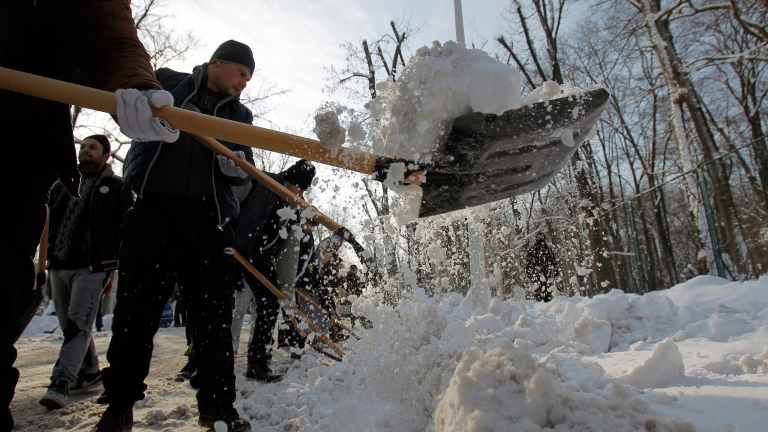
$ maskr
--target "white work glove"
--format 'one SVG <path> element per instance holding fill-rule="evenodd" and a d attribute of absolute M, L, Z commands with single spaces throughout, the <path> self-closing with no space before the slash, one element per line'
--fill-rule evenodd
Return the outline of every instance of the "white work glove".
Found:
<path fill-rule="evenodd" d="M 148 90 L 140 91 L 136 89 L 119 89 L 115 92 L 117 104 L 117 119 L 122 133 L 137 141 L 154 141 L 175 142 L 179 136 L 179 131 L 173 128 L 164 120 L 154 116 L 151 108 L 159 108 L 166 105 L 173 105 L 173 97 L 169 92 L 162 90 Z"/>
<path fill-rule="evenodd" d="M 295 288 L 287 286 L 283 286 L 282 291 L 281 289 L 282 294 L 286 297 L 284 300 L 279 300 L 280 305 L 284 310 L 288 311 L 292 311 L 296 305 L 295 294 Z"/>
<path fill-rule="evenodd" d="M 217 155 L 219 166 L 222 173 L 223 174 L 229 177 L 245 178 L 249 174 L 247 174 L 239 167 L 235 165 L 234 161 L 224 156 Z M 233 151 L 240 159 L 245 159 L 245 153 L 241 151 Z"/>

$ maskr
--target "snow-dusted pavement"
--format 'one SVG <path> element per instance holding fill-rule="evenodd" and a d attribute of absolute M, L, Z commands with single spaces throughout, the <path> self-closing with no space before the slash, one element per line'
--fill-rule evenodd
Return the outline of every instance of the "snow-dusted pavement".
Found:
<path fill-rule="evenodd" d="M 431 299 L 418 292 L 395 310 L 375 306 L 375 298 L 356 301 L 355 310 L 376 322 L 374 330 L 359 330 L 363 340 L 346 342 L 347 361 L 335 363 L 309 355 L 293 363 L 281 349 L 276 352 L 277 368 L 288 372 L 284 381 L 267 385 L 243 380 L 244 358 L 237 359 L 238 410 L 251 420 L 254 430 L 297 431 L 540 431 L 768 431 L 768 277 L 745 283 L 730 283 L 714 277 L 699 277 L 673 288 L 643 296 L 629 295 L 616 291 L 590 299 L 560 297 L 548 305 L 493 299 L 488 306 L 475 309 L 458 294 Z M 61 412 L 48 413 L 37 403 L 61 342 L 60 334 L 24 337 L 17 345 L 22 376 L 13 408 L 21 430 L 88 430 L 104 408 L 93 403 L 99 392 L 73 397 L 75 403 Z M 149 384 L 151 394 L 135 408 L 136 429 L 179 431 L 198 430 L 193 390 L 186 384 L 175 383 L 170 379 L 183 364 L 184 329 L 163 329 L 158 333 Z M 108 332 L 96 339 L 102 362 L 108 339 Z"/>

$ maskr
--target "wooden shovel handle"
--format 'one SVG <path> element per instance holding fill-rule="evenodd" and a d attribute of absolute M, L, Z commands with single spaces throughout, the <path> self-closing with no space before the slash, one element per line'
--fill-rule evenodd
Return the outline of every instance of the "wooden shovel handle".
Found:
<path fill-rule="evenodd" d="M 206 115 L 169 106 L 153 109 L 155 115 L 165 120 L 174 128 L 199 135 L 208 136 L 235 143 L 258 148 L 368 174 L 373 173 L 377 157 L 373 154 L 340 148 L 337 154 L 323 147 L 318 141 L 281 132 Z M 0 88 L 66 104 L 78 106 L 115 115 L 117 106 L 114 93 L 78 85 L 5 68 L 0 68 Z"/>
<path fill-rule="evenodd" d="M 306 333 L 300 328 L 299 324 L 294 316 L 290 315 L 292 316 L 289 317 L 295 329 L 304 340 L 307 336 Z"/>
<path fill-rule="evenodd" d="M 302 210 L 310 208 L 314 214 L 312 218 L 333 232 L 340 228 L 340 225 L 325 215 L 316 208 L 297 196 L 285 187 L 250 164 L 245 160 L 240 158 L 231 150 L 213 138 L 190 133 L 191 136 L 215 152 L 230 159 L 247 174 L 276 194 L 284 201 L 289 204 L 300 207 Z"/>
<path fill-rule="evenodd" d="M 252 274 L 279 300 L 285 300 L 286 296 L 280 291 L 265 277 L 255 268 L 238 252 L 234 250 L 234 257 L 239 262 Z M 307 317 L 298 307 L 294 306 L 292 309 L 296 313 L 303 319 L 304 319 L 312 331 L 318 334 L 323 342 L 333 349 L 342 359 L 345 353 Z"/>

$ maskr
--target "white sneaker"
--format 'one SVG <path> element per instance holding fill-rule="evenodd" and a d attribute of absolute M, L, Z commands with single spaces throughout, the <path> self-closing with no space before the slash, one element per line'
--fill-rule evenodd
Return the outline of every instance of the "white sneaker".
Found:
<path fill-rule="evenodd" d="M 39 403 L 44 406 L 52 410 L 63 408 L 67 406 L 69 389 L 69 382 L 64 379 L 59 379 L 56 383 L 52 383 L 45 395 L 40 399 Z"/>

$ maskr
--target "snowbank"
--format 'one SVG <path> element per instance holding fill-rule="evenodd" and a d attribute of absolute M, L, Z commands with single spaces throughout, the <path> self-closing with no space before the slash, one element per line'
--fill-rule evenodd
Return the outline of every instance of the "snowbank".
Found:
<path fill-rule="evenodd" d="M 300 361 L 276 365 L 287 375 L 282 382 L 267 385 L 243 380 L 243 362 L 237 364 L 238 411 L 251 420 L 254 430 L 309 431 L 619 431 L 720 432 L 728 430 L 753 430 L 764 421 L 768 397 L 768 310 L 758 303 L 768 289 L 768 278 L 745 283 L 729 283 L 712 277 L 699 277 L 673 288 L 641 296 L 615 291 L 589 299 L 559 297 L 547 304 L 493 299 L 491 310 L 473 309 L 471 301 L 457 294 L 429 297 L 420 289 L 394 307 L 380 306 L 382 298 L 374 296 L 354 300 L 353 312 L 371 319 L 376 327 L 367 330 L 356 328 L 363 340 L 345 342 L 346 361 L 329 365 L 307 352 Z M 158 396 L 145 422 L 157 428 L 178 426 L 195 421 L 193 417 L 163 416 L 157 410 L 162 399 Z M 740 323 L 715 332 L 695 332 L 717 320 Z M 185 403 L 193 403 L 191 390 Z"/>
<path fill-rule="evenodd" d="M 666 393 L 664 389 L 696 378 L 686 374 L 716 373 L 703 368 L 687 366 L 685 328 L 708 320 L 727 307 L 746 322 L 742 327 L 731 329 L 730 337 L 758 342 L 749 349 L 719 366 L 708 363 L 711 369 L 735 370 L 739 373 L 765 374 L 768 340 L 768 311 L 754 312 L 751 304 L 768 288 L 768 280 L 726 285 L 705 276 L 671 289 L 637 297 L 617 290 L 591 299 L 559 297 L 547 305 L 515 300 L 494 303 L 493 313 L 472 309 L 471 303 L 456 293 L 433 299 L 419 290 L 395 309 L 377 306 L 377 297 L 356 300 L 353 311 L 374 320 L 375 328 L 360 332 L 363 340 L 348 342 L 346 361 L 325 368 L 311 355 L 290 367 L 287 379 L 268 392 L 246 382 L 248 397 L 238 402 L 244 413 L 261 425 L 265 420 L 276 429 L 310 431 L 468 431 L 513 430 L 614 431 L 660 430 L 677 431 L 711 430 L 712 424 L 690 424 L 696 418 L 684 409 L 668 412 L 683 396 Z M 722 292 L 722 286 L 731 286 L 731 292 Z"/>

